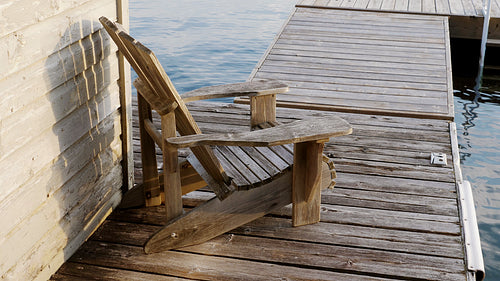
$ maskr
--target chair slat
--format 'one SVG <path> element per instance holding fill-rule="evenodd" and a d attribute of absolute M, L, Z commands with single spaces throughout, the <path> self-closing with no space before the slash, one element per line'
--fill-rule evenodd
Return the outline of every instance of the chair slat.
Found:
<path fill-rule="evenodd" d="M 241 147 L 242 150 L 252 159 L 264 170 L 271 176 L 276 174 L 281 173 L 282 170 L 277 168 L 274 164 L 261 153 L 257 149 L 250 147 Z"/>
<path fill-rule="evenodd" d="M 254 148 L 258 151 L 276 167 L 279 171 L 286 169 L 290 165 L 286 162 L 272 150 L 268 147 L 256 147 Z"/>
<path fill-rule="evenodd" d="M 261 182 L 261 179 L 255 175 L 251 169 L 245 165 L 241 158 L 241 153 L 237 154 L 235 154 L 226 146 L 217 147 L 218 149 L 228 161 L 234 168 L 234 169 L 238 170 L 241 175 L 246 178 L 249 183 L 250 184 L 244 188 L 247 189 L 252 188 L 253 184 Z M 241 149 L 240 152 L 242 152 Z"/>
<path fill-rule="evenodd" d="M 292 153 L 282 146 L 281 145 L 279 146 L 273 146 L 269 147 L 270 149 L 285 161 L 288 165 L 292 165 L 293 163 L 293 153 Z"/>
<path fill-rule="evenodd" d="M 136 60 L 139 56 L 135 50 L 128 47 L 122 39 L 122 36 L 118 35 L 121 33 L 126 35 L 126 31 L 119 23 L 115 23 L 104 17 L 100 17 L 100 21 L 110 36 L 118 47 L 120 51 L 126 58 L 143 82 L 147 84 L 151 88 L 153 89 L 150 79 L 148 74 L 144 72 L 145 70 Z"/>
<path fill-rule="evenodd" d="M 224 167 L 227 173 L 232 179 L 233 183 L 238 186 L 238 188 L 242 187 L 242 188 L 246 189 L 253 184 L 245 177 L 245 176 L 241 174 L 240 170 L 237 169 L 233 167 L 233 166 L 230 162 L 225 156 L 224 158 L 224 152 L 219 150 L 219 147 L 218 147 L 214 149 L 214 152 L 217 157 Z"/>
<path fill-rule="evenodd" d="M 105 17 L 101 17 L 100 20 L 120 50 L 130 63 L 140 78 L 151 90 L 155 94 L 166 103 L 165 108 L 174 102 L 178 105 L 175 110 L 176 128 L 180 135 L 201 134 L 200 130 L 166 73 L 153 52 L 129 35 L 120 24 L 114 23 Z M 227 197 L 232 191 L 229 180 L 217 158 L 209 147 L 199 147 L 192 150 L 205 170 L 210 174 L 215 181 L 221 183 L 214 186 L 214 191 L 221 200 Z"/>
<path fill-rule="evenodd" d="M 215 149 L 215 153 L 219 159 L 228 175 L 233 178 L 234 183 L 238 185 L 238 190 L 246 190 L 256 188 L 264 184 L 269 182 L 282 175 L 284 171 L 291 169 L 291 165 L 287 164 L 276 152 L 266 147 L 253 147 L 217 146 Z M 283 152 L 286 149 L 282 148 L 275 151 Z"/>
<path fill-rule="evenodd" d="M 268 173 L 253 159 L 240 147 L 236 146 L 229 146 L 228 149 L 244 164 L 246 168 L 252 172 L 259 180 L 260 181 L 265 181 L 269 179 L 272 175 Z"/>

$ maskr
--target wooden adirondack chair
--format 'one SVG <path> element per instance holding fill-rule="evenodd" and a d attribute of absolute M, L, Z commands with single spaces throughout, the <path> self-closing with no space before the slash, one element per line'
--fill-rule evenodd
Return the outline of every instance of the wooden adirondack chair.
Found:
<path fill-rule="evenodd" d="M 298 121 L 284 125 L 278 125 L 275 112 L 276 94 L 288 91 L 286 84 L 275 81 L 262 81 L 207 87 L 187 93 L 180 97 L 155 56 L 152 52 L 130 36 L 119 24 L 101 16 L 100 21 L 140 77 L 133 83 L 138 91 L 138 103 L 141 128 L 141 146 L 143 166 L 144 195 L 148 206 L 161 203 L 160 185 L 156 164 L 154 143 L 163 150 L 164 173 L 163 178 L 167 225 L 151 237 L 145 245 L 145 253 L 151 253 L 201 243 L 293 202 L 293 226 L 315 223 L 319 221 L 322 186 L 329 186 L 334 172 L 331 161 L 323 162 L 323 146 L 332 137 L 349 134 L 352 130 L 349 124 L 340 118 L 330 117 Z M 251 131 L 231 134 L 203 135 L 186 107 L 185 102 L 232 96 L 251 96 Z M 181 196 L 192 188 L 183 189 L 181 182 L 182 171 L 191 170 L 191 166 L 185 169 L 178 164 L 178 148 L 190 148 L 193 154 L 187 159 L 204 181 L 198 187 L 208 185 L 217 197 L 184 214 Z M 151 107 L 161 115 L 161 132 L 157 131 L 151 120 Z"/>

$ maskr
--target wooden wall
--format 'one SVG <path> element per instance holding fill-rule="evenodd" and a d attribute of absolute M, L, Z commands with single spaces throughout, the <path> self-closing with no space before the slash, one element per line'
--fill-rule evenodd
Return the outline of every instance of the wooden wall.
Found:
<path fill-rule="evenodd" d="M 120 201 L 122 183 L 131 181 L 132 173 L 125 168 L 131 153 L 127 147 L 129 137 L 126 130 L 130 119 L 127 115 L 130 90 L 129 68 L 123 62 L 98 20 L 102 15 L 128 23 L 127 0 L 2 0 L 0 6 L 0 274 L 2 280 L 46 280 L 76 250 Z"/>

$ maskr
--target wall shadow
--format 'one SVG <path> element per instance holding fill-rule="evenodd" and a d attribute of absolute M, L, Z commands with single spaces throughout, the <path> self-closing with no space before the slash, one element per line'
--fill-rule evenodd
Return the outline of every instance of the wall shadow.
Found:
<path fill-rule="evenodd" d="M 53 116 L 56 122 L 52 130 L 59 147 L 59 154 L 50 167 L 50 179 L 46 186 L 47 202 L 58 206 L 57 217 L 53 218 L 60 223 L 56 228 L 51 230 L 52 239 L 64 242 L 51 242 L 58 250 L 57 255 L 63 251 L 65 261 L 70 257 L 96 226 L 95 219 L 106 207 L 116 190 L 120 190 L 122 177 L 120 164 L 121 152 L 119 112 L 116 108 L 119 92 L 116 80 L 118 66 L 116 54 L 112 54 L 109 38 L 98 21 L 81 20 L 70 25 L 66 30 L 54 50 L 57 59 L 48 61 L 45 67 L 52 91 L 46 96 L 51 105 Z M 120 187 L 112 186 L 117 183 L 118 177 Z"/>

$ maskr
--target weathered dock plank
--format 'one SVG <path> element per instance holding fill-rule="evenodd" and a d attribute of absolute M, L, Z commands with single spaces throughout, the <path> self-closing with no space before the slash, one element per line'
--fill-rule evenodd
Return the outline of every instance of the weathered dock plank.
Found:
<path fill-rule="evenodd" d="M 297 6 L 318 7 L 341 8 L 352 8 L 354 7 L 360 9 L 386 11 L 391 12 L 414 13 L 420 13 L 444 15 L 475 16 L 483 16 L 480 8 L 482 4 L 482 0 L 435 0 L 437 1 L 419 0 L 366 0 L 362 1 L 362 4 L 350 6 L 343 3 L 349 0 L 339 1 L 319 1 L 299 0 Z M 493 7 L 496 4 L 494 0 L 492 4 L 493 17 L 497 17 L 500 16 L 498 12 L 497 7 Z"/>
<path fill-rule="evenodd" d="M 353 124 L 354 135 L 338 138 L 327 144 L 325 149 L 333 159 L 338 171 L 337 188 L 323 192 L 321 220 L 319 224 L 295 228 L 291 226 L 291 207 L 286 207 L 201 245 L 150 255 L 144 255 L 141 246 L 164 222 L 163 207 L 143 208 L 115 211 L 85 246 L 80 249 L 62 269 L 54 280 L 62 280 L 70 276 L 90 276 L 80 272 L 87 268 L 95 268 L 107 274 L 117 269 L 119 275 L 130 272 L 132 278 L 146 278 L 150 274 L 155 277 L 213 280 L 227 279 L 254 280 L 287 278 L 301 280 L 399 280 L 417 277 L 429 280 L 465 280 L 463 252 L 451 158 L 447 167 L 434 167 L 429 164 L 429 150 L 451 154 L 447 121 L 346 113 L 337 113 L 279 108 L 276 116 L 282 123 L 313 116 L 339 115 Z M 249 109 L 247 105 L 196 102 L 188 106 L 203 132 L 238 131 L 249 127 Z M 184 207 L 189 209 L 213 197 L 213 193 L 203 190 L 187 194 L 184 199 Z M 222 264 L 231 264 L 230 270 Z M 136 174 L 140 180 L 140 170 Z"/>
<path fill-rule="evenodd" d="M 452 37 L 458 38 L 475 39 L 481 39 L 484 12 L 483 11 L 483 0 L 358 0 L 330 1 L 327 3 L 321 1 L 299 0 L 297 6 L 308 8 L 335 9 L 341 10 L 349 15 L 357 11 L 375 11 L 387 13 L 407 15 L 407 14 L 449 16 L 450 20 L 451 31 Z M 497 27 L 500 22 L 500 6 L 498 1 L 493 0 L 491 5 L 490 16 L 491 14 L 489 34 L 489 39 L 500 39 L 500 28 Z M 416 32 L 419 29 L 415 28 Z"/>
<path fill-rule="evenodd" d="M 392 115 L 453 120 L 452 88 L 450 75 L 451 67 L 447 17 L 438 16 L 412 15 L 328 9 L 308 9 L 299 7 L 294 12 L 280 34 L 254 70 L 250 79 L 278 79 L 290 85 L 290 92 L 278 96 L 278 105 L 287 107 L 373 114 Z M 237 99 L 236 102 L 248 102 L 243 99 Z"/>

